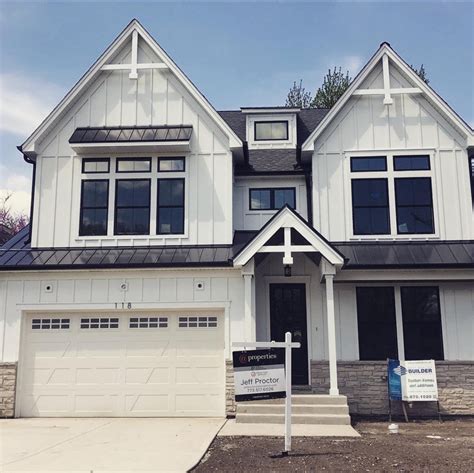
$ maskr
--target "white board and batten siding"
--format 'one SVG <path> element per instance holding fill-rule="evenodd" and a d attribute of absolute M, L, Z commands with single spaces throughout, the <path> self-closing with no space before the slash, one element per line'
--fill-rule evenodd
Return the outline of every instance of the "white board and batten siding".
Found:
<path fill-rule="evenodd" d="M 453 240 L 474 238 L 474 223 L 465 140 L 456 131 L 422 96 L 402 94 L 392 96 L 394 103 L 389 106 L 383 105 L 383 96 L 353 96 L 328 127 L 316 141 L 312 160 L 313 170 L 313 194 L 314 226 L 332 241 L 358 239 L 352 235 L 351 214 L 350 155 L 381 155 L 385 153 L 416 154 L 431 154 L 432 179 L 436 238 Z M 382 72 L 380 64 L 368 77 L 361 88 L 383 88 Z M 412 87 L 394 67 L 390 67 L 390 82 L 392 87 Z"/>
<path fill-rule="evenodd" d="M 262 227 L 275 215 L 277 211 L 271 210 L 250 210 L 249 193 L 250 189 L 255 188 L 295 188 L 296 206 L 296 210 L 304 219 L 308 219 L 306 186 L 304 176 L 292 177 L 287 176 L 279 178 L 248 178 L 240 177 L 235 179 L 233 189 L 233 217 L 235 230 L 258 230 Z"/>
<path fill-rule="evenodd" d="M 207 113 L 181 84 L 171 72 L 163 69 L 140 70 L 137 81 L 128 79 L 129 71 L 104 71 L 76 101 L 37 147 L 37 175 L 35 193 L 35 208 L 33 222 L 32 245 L 40 247 L 171 244 L 227 244 L 232 242 L 232 194 L 227 191 L 232 188 L 232 159 L 228 139 L 213 122 Z M 188 170 L 187 175 L 186 232 L 183 238 L 156 236 L 132 239 L 120 237 L 78 238 L 81 168 L 81 161 L 67 143 L 75 128 L 89 126 L 192 125 L 193 129 L 190 151 L 186 153 Z M 141 39 L 139 45 L 139 60 L 148 63 L 161 62 Z M 130 62 L 130 44 L 118 54 L 120 64 Z M 140 156 L 153 156 L 157 154 L 146 152 Z M 174 153 L 164 153 L 170 157 Z"/>
<path fill-rule="evenodd" d="M 474 285 L 470 282 L 410 281 L 403 283 L 386 282 L 380 283 L 336 283 L 334 289 L 337 359 L 343 361 L 354 361 L 359 359 L 356 289 L 359 286 L 370 286 L 379 285 L 396 287 L 418 285 L 439 287 L 444 354 L 446 360 L 474 360 L 474 346 L 472 342 L 474 335 Z M 256 269 L 256 308 L 257 340 L 270 340 L 269 283 L 302 283 L 306 284 L 308 345 L 309 355 L 312 360 L 328 360 L 326 300 L 326 292 L 324 283 L 320 283 L 320 272 L 318 267 L 306 257 L 300 254 L 295 254 L 291 278 L 284 278 L 281 255 L 269 255 Z"/>

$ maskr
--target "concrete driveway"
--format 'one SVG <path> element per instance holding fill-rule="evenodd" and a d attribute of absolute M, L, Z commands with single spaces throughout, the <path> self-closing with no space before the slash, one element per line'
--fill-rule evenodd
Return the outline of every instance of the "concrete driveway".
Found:
<path fill-rule="evenodd" d="M 45 472 L 126 472 L 155 471 L 184 472 L 193 467 L 200 459 L 224 423 L 225 419 L 206 418 L 202 419 L 179 418 L 171 419 L 152 419 L 94 418 L 88 419 L 70 418 L 50 419 L 28 419 L 0 420 L 0 472 L 16 471 Z"/>

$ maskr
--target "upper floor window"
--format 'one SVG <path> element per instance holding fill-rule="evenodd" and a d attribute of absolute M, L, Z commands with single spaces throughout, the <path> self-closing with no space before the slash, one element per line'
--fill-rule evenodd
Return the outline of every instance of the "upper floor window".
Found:
<path fill-rule="evenodd" d="M 435 234 L 431 168 L 429 155 L 397 155 L 393 156 L 375 156 L 351 157 L 350 169 L 353 176 L 351 180 L 352 198 L 352 219 L 354 235 L 390 235 Z"/>
<path fill-rule="evenodd" d="M 135 158 L 131 159 L 125 158 L 116 158 L 116 173 L 128 173 L 151 172 L 151 158 Z"/>
<path fill-rule="evenodd" d="M 473 207 L 474 205 L 474 155 L 473 155 L 469 157 L 469 167 L 470 175 L 471 187 L 472 199 Z"/>
<path fill-rule="evenodd" d="M 184 184 L 184 179 L 180 178 L 171 178 L 169 179 L 158 179 L 158 195 L 157 234 L 180 234 L 184 233 Z"/>
<path fill-rule="evenodd" d="M 255 141 L 287 140 L 289 139 L 288 121 L 284 120 L 285 121 L 258 121 L 254 122 L 254 137 Z"/>
<path fill-rule="evenodd" d="M 259 188 L 257 189 L 249 189 L 249 210 L 278 210 L 284 206 L 287 205 L 293 208 L 296 208 L 296 200 L 295 196 L 296 192 L 295 188 Z"/>
<path fill-rule="evenodd" d="M 115 210 L 115 229 L 114 233 L 117 235 L 145 235 L 149 234 L 150 209 L 150 179 L 121 179 L 116 181 Z"/>
<path fill-rule="evenodd" d="M 91 236 L 100 235 L 107 235 L 108 211 L 109 180 L 103 179 L 99 180 L 95 179 L 83 180 L 81 186 L 81 204 L 80 215 L 79 236 L 89 235 Z"/>
<path fill-rule="evenodd" d="M 108 173 L 110 166 L 110 158 L 84 158 L 82 161 L 82 173 Z"/>
<path fill-rule="evenodd" d="M 113 229 L 113 235 L 151 235 L 160 234 L 181 235 L 185 233 L 185 157 L 180 157 L 155 158 L 83 158 L 82 163 L 83 173 L 108 173 L 100 179 L 92 179 L 88 176 L 83 176 L 81 188 L 79 236 L 108 236 L 108 227 Z M 114 203 L 109 210 L 109 201 Z M 157 199 L 156 206 L 151 198 Z"/>

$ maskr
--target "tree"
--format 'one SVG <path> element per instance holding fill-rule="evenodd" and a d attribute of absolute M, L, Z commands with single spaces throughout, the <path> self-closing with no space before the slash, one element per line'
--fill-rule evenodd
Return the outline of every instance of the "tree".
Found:
<path fill-rule="evenodd" d="M 308 108 L 311 106 L 312 98 L 311 93 L 306 91 L 302 84 L 301 78 L 299 84 L 295 81 L 293 85 L 289 91 L 286 99 L 285 106 L 289 107 Z"/>
<path fill-rule="evenodd" d="M 4 196 L 0 198 L 0 226 L 3 226 L 5 230 L 13 235 L 29 224 L 29 219 L 26 214 L 21 212 L 13 213 L 9 204 L 9 202 L 13 195 L 12 193 L 9 193 Z"/>
<path fill-rule="evenodd" d="M 328 70 L 328 74 L 324 78 L 322 86 L 317 90 L 314 98 L 311 104 L 311 107 L 318 108 L 331 108 L 348 88 L 352 80 L 347 70 L 344 75 L 340 66 L 338 70 L 335 66 L 334 71 Z"/>
<path fill-rule="evenodd" d="M 427 84 L 430 82 L 427 76 L 427 74 L 423 64 L 422 63 L 420 67 L 418 70 L 415 66 L 411 65 L 410 66 L 411 69 Z"/>

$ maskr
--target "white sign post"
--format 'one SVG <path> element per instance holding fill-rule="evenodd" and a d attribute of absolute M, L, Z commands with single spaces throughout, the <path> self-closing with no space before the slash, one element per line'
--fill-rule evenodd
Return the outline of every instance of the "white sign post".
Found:
<path fill-rule="evenodd" d="M 292 342 L 292 335 L 290 332 L 286 332 L 284 342 L 277 342 L 273 341 L 269 342 L 236 342 L 232 343 L 232 347 L 251 348 L 285 348 L 285 385 L 286 389 L 285 404 L 285 450 L 282 452 L 285 457 L 291 450 L 291 392 L 292 388 L 291 379 L 292 379 L 291 372 L 291 350 L 294 348 L 300 348 L 301 344 L 298 342 Z"/>

